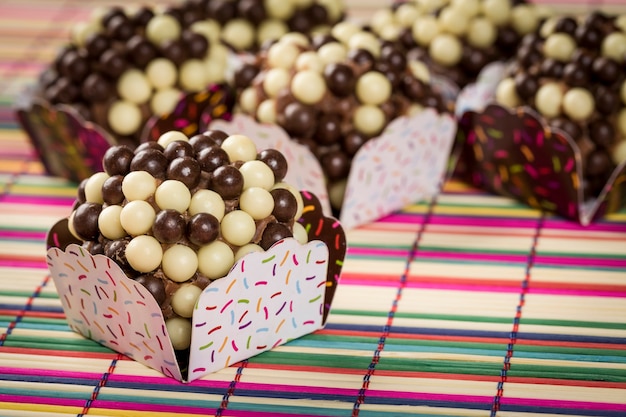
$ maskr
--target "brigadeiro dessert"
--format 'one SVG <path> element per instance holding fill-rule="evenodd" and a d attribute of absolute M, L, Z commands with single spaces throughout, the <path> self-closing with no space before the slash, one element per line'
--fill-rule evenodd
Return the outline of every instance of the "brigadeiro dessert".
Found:
<path fill-rule="evenodd" d="M 525 1 L 507 0 L 451 0 L 443 1 L 421 0 L 406 0 L 394 3 L 391 8 L 381 9 L 374 14 L 370 22 L 371 30 L 385 40 L 391 41 L 402 47 L 409 57 L 416 57 L 427 62 L 433 73 L 448 78 L 460 88 L 474 81 L 482 69 L 491 62 L 507 60 L 514 55 L 523 36 L 535 32 L 541 22 L 549 12 L 545 8 Z"/>
<path fill-rule="evenodd" d="M 181 98 L 181 94 L 201 91 L 211 84 L 224 82 L 227 72 L 229 50 L 237 52 L 256 50 L 260 44 L 289 31 L 320 31 L 343 18 L 342 2 L 326 1 L 293 2 L 236 0 L 188 0 L 181 4 L 160 9 L 147 7 L 130 10 L 119 7 L 97 10 L 89 21 L 79 23 L 73 28 L 71 42 L 60 51 L 49 68 L 41 75 L 35 95 L 43 98 L 51 104 L 67 104 L 77 110 L 86 120 L 94 122 L 112 135 L 116 142 L 136 146 L 145 122 L 150 116 L 170 113 Z"/>
<path fill-rule="evenodd" d="M 564 132 L 576 142 L 581 153 L 583 178 L 582 187 L 585 201 L 597 197 L 618 164 L 626 159 L 626 16 L 609 16 L 597 11 L 579 18 L 565 16 L 550 18 L 541 26 L 538 32 L 525 37 L 517 53 L 515 62 L 497 88 L 496 99 L 498 103 L 508 107 L 528 106 L 537 111 L 549 126 Z"/>
<path fill-rule="evenodd" d="M 94 174 L 80 184 L 76 203 L 68 220 L 68 229 L 80 241 L 83 248 L 93 255 L 102 254 L 116 262 L 126 274 L 148 290 L 160 306 L 174 349 L 184 351 L 189 347 L 192 329 L 191 319 L 197 299 L 204 288 L 212 281 L 227 275 L 236 261 L 248 253 L 267 250 L 278 241 L 292 236 L 303 245 L 308 242 L 307 230 L 298 222 L 303 210 L 303 199 L 299 191 L 283 181 L 287 171 L 287 164 L 283 155 L 272 148 L 258 152 L 253 142 L 244 135 L 229 135 L 219 130 L 210 130 L 190 138 L 177 131 L 165 132 L 157 141 L 144 143 L 134 150 L 124 145 L 113 146 L 107 151 L 103 161 L 104 171 Z"/>
<path fill-rule="evenodd" d="M 340 209 L 353 155 L 369 140 L 380 135 L 389 123 L 400 116 L 413 114 L 428 106 L 440 112 L 452 111 L 453 103 L 447 101 L 430 86 L 429 71 L 424 62 L 408 60 L 402 50 L 392 43 L 382 42 L 373 34 L 350 22 L 345 21 L 333 26 L 330 34 L 309 36 L 291 32 L 263 49 L 252 61 L 243 63 L 234 73 L 234 84 L 238 95 L 236 111 L 253 116 L 259 122 L 279 125 L 296 141 L 308 147 L 319 160 L 328 183 L 330 200 L 335 209 Z"/>

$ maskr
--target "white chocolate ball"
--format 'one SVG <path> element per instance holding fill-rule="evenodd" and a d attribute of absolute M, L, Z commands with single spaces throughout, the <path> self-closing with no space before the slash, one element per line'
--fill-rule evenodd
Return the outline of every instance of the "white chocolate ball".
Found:
<path fill-rule="evenodd" d="M 621 164 L 622 162 L 626 161 L 626 139 L 622 138 L 622 140 L 617 143 L 614 147 L 612 152 L 612 156 L 613 162 L 617 165 Z"/>
<path fill-rule="evenodd" d="M 171 130 L 161 134 L 157 141 L 158 144 L 164 148 L 165 148 L 171 143 L 177 141 L 181 141 L 188 142 L 189 138 L 183 133 L 175 130 Z"/>
<path fill-rule="evenodd" d="M 356 23 L 349 21 L 342 21 L 335 24 L 331 30 L 331 35 L 340 42 L 347 45 L 351 37 L 355 34 L 361 31 L 361 29 Z"/>
<path fill-rule="evenodd" d="M 483 15 L 487 17 L 494 25 L 499 26 L 506 24 L 509 21 L 511 13 L 511 5 L 510 1 L 506 0 L 483 0 L 481 10 Z"/>
<path fill-rule="evenodd" d="M 601 46 L 601 51 L 602 55 L 611 58 L 617 62 L 622 63 L 626 58 L 626 34 L 619 32 L 614 32 L 607 35 L 604 39 Z"/>
<path fill-rule="evenodd" d="M 290 76 L 287 70 L 283 68 L 272 68 L 266 71 L 262 83 L 263 90 L 267 96 L 271 98 L 276 97 L 281 90 L 289 85 L 290 80 Z"/>
<path fill-rule="evenodd" d="M 141 111 L 136 104 L 122 100 L 117 100 L 110 107 L 107 116 L 107 122 L 112 131 L 121 135 L 130 135 L 138 131 L 142 123 L 142 116 Z"/>
<path fill-rule="evenodd" d="M 468 17 L 461 8 L 447 7 L 440 12 L 438 21 L 440 29 L 445 32 L 450 33 L 457 36 L 461 36 L 466 33 L 469 25 Z"/>
<path fill-rule="evenodd" d="M 250 243 L 256 231 L 256 225 L 254 219 L 247 212 L 240 210 L 235 210 L 226 214 L 222 220 L 220 227 L 220 231 L 223 238 L 228 242 L 235 246 L 241 246 Z"/>
<path fill-rule="evenodd" d="M 180 316 L 186 318 L 192 317 L 197 301 L 202 292 L 200 288 L 192 284 L 184 284 L 177 289 L 172 296 L 171 301 L 171 305 L 174 312 Z"/>
<path fill-rule="evenodd" d="M 532 5 L 522 4 L 518 4 L 511 9 L 511 24 L 516 31 L 521 35 L 525 35 L 531 33 L 536 30 L 536 29 L 539 24 L 539 17 Z"/>
<path fill-rule="evenodd" d="M 300 54 L 297 58 L 295 62 L 295 69 L 298 71 L 309 70 L 317 72 L 322 73 L 324 69 L 324 64 L 318 54 L 314 51 L 307 51 Z"/>
<path fill-rule="evenodd" d="M 626 137 L 626 108 L 622 108 L 618 113 L 616 121 L 617 129 L 622 137 Z"/>
<path fill-rule="evenodd" d="M 276 121 L 276 101 L 272 99 L 268 99 L 261 102 L 258 107 L 256 114 L 256 118 L 262 123 L 274 124 Z"/>
<path fill-rule="evenodd" d="M 458 38 L 449 34 L 438 34 L 431 42 L 429 48 L 429 54 L 434 61 L 444 66 L 450 67 L 459 63 L 462 56 L 462 44 Z"/>
<path fill-rule="evenodd" d="M 261 220 L 271 215 L 274 208 L 274 201 L 272 196 L 268 190 L 260 187 L 251 187 L 244 190 L 241 195 L 239 201 L 240 209 L 248 213 L 254 220 Z"/>
<path fill-rule="evenodd" d="M 427 47 L 432 41 L 441 31 L 436 17 L 431 15 L 425 15 L 419 17 L 412 26 L 412 34 L 415 41 L 421 46 Z"/>
<path fill-rule="evenodd" d="M 278 67 L 288 69 L 292 67 L 300 53 L 299 47 L 293 43 L 280 40 L 281 41 L 271 45 L 267 52 L 267 64 L 271 67 Z"/>
<path fill-rule="evenodd" d="M 481 48 L 482 49 L 490 47 L 495 41 L 497 37 L 497 29 L 490 20 L 484 17 L 476 17 L 470 21 L 467 33 L 467 40 L 469 44 L 477 48 Z"/>
<path fill-rule="evenodd" d="M 190 247 L 180 244 L 174 244 L 167 249 L 163 254 L 162 261 L 162 268 L 165 275 L 173 281 L 178 282 L 184 282 L 192 278 L 198 269 L 198 258 L 195 251 Z"/>
<path fill-rule="evenodd" d="M 152 175 L 145 171 L 131 171 L 122 179 L 122 191 L 126 199 L 130 201 L 137 200 L 145 200 L 152 196 L 156 190 L 157 184 L 157 180 Z"/>
<path fill-rule="evenodd" d="M 193 23 L 190 27 L 190 31 L 203 35 L 209 42 L 212 48 L 219 43 L 220 39 L 221 30 L 221 26 L 216 20 L 212 19 L 205 19 Z"/>
<path fill-rule="evenodd" d="M 296 72 L 291 81 L 291 90 L 294 97 L 302 103 L 312 105 L 317 103 L 322 99 L 326 92 L 326 84 L 322 75 L 318 72 L 307 70 Z"/>
<path fill-rule="evenodd" d="M 175 88 L 163 88 L 155 92 L 150 101 L 150 109 L 155 115 L 160 116 L 171 113 L 175 109 L 181 98 L 183 94 L 182 91 Z"/>
<path fill-rule="evenodd" d="M 370 52 L 374 57 L 379 58 L 381 50 L 380 42 L 376 36 L 370 32 L 360 31 L 351 36 L 348 41 L 347 45 L 350 50 L 364 49 Z"/>
<path fill-rule="evenodd" d="M 103 208 L 98 218 L 98 227 L 101 233 L 105 238 L 113 240 L 124 238 L 127 234 L 121 223 L 120 217 L 122 209 L 122 206 L 118 205 L 111 205 Z"/>
<path fill-rule="evenodd" d="M 577 46 L 576 42 L 570 35 L 560 32 L 550 34 L 543 44 L 543 52 L 545 57 L 552 58 L 559 61 L 564 62 L 570 61 L 571 57 Z"/>
<path fill-rule="evenodd" d="M 353 124 L 357 130 L 369 136 L 373 136 L 379 134 L 385 126 L 386 118 L 383 111 L 379 107 L 371 105 L 361 105 L 355 109 L 353 117 Z"/>
<path fill-rule="evenodd" d="M 102 192 L 102 187 L 104 183 L 109 177 L 108 173 L 102 172 L 98 172 L 91 175 L 85 184 L 85 189 L 84 189 L 86 201 L 100 204 L 104 203 Z"/>
<path fill-rule="evenodd" d="M 535 104 L 539 112 L 546 117 L 550 118 L 555 117 L 561 114 L 561 109 L 563 98 L 563 94 L 560 86 L 554 82 L 548 82 L 538 89 L 535 96 Z"/>
<path fill-rule="evenodd" d="M 146 37 L 154 44 L 159 45 L 168 40 L 175 40 L 179 38 L 181 33 L 181 28 L 179 22 L 172 15 L 166 14 L 158 14 L 153 16 L 147 24 L 145 30 Z"/>
<path fill-rule="evenodd" d="M 323 64 L 328 65 L 328 64 L 341 62 L 345 60 L 347 56 L 348 52 L 346 47 L 342 44 L 338 42 L 330 42 L 323 45 L 318 49 L 317 53 L 319 57 Z"/>
<path fill-rule="evenodd" d="M 133 200 L 135 201 L 128 202 L 122 209 L 120 213 L 120 222 L 122 227 L 132 236 L 136 236 L 144 234 L 151 230 L 153 224 L 156 217 L 156 214 L 152 206 L 147 202 L 143 200 Z"/>
<path fill-rule="evenodd" d="M 518 95 L 516 91 L 515 83 L 514 79 L 509 77 L 502 80 L 498 85 L 496 89 L 495 100 L 500 104 L 507 107 L 513 108 L 518 106 L 521 104 L 521 100 Z"/>
<path fill-rule="evenodd" d="M 192 196 L 188 210 L 190 216 L 200 213 L 207 213 L 212 215 L 219 221 L 221 221 L 225 213 L 225 203 L 219 194 L 212 190 L 202 189 L 204 190 L 199 190 Z"/>
<path fill-rule="evenodd" d="M 183 89 L 190 92 L 197 92 L 203 90 L 207 85 L 206 69 L 203 61 L 199 59 L 189 59 L 181 64 L 179 72 L 179 82 Z"/>
<path fill-rule="evenodd" d="M 295 10 L 295 5 L 292 1 L 276 0 L 262 0 L 265 8 L 266 12 L 270 18 L 285 20 L 292 16 Z"/>
<path fill-rule="evenodd" d="M 155 192 L 155 201 L 161 210 L 172 209 L 177 211 L 180 213 L 184 213 L 189 207 L 191 200 L 191 193 L 188 187 L 183 182 L 176 180 L 166 180 L 158 186 Z"/>
<path fill-rule="evenodd" d="M 170 341 L 171 339 L 172 347 L 176 350 L 183 350 L 189 348 L 191 342 L 192 328 L 192 324 L 188 319 L 180 317 L 173 317 L 166 320 L 165 324 Z"/>
<path fill-rule="evenodd" d="M 581 88 L 572 88 L 567 91 L 563 97 L 563 111 L 570 119 L 577 121 L 583 121 L 589 118 L 593 113 L 595 109 L 595 105 L 593 96 L 587 89 Z"/>
<path fill-rule="evenodd" d="M 122 99 L 135 104 L 142 104 L 147 102 L 152 96 L 152 87 L 146 75 L 142 71 L 132 68 L 125 71 L 120 77 L 117 82 L 117 86 L 116 88 L 119 95 Z"/>
<path fill-rule="evenodd" d="M 357 81 L 355 91 L 357 97 L 362 104 L 379 105 L 389 100 L 392 92 L 392 87 L 388 78 L 378 71 L 369 71 L 361 76 Z"/>
<path fill-rule="evenodd" d="M 235 254 L 235 260 L 237 261 L 249 253 L 264 252 L 264 251 L 262 247 L 258 245 L 253 243 L 249 243 L 249 244 L 243 246 L 239 248 Z"/>
<path fill-rule="evenodd" d="M 234 264 L 234 254 L 231 248 L 224 242 L 217 240 L 207 245 L 202 246 L 198 251 L 198 258 L 199 262 L 198 267 L 199 272 L 211 279 L 216 279 L 226 276 Z"/>
<path fill-rule="evenodd" d="M 255 39 L 255 30 L 249 22 L 241 18 L 236 18 L 229 21 L 223 26 L 221 34 L 222 40 L 236 49 L 241 51 L 250 49 L 254 45 Z"/>
<path fill-rule="evenodd" d="M 257 155 L 257 149 L 254 141 L 247 136 L 239 134 L 234 134 L 227 137 L 222 143 L 221 147 L 227 154 L 231 162 L 240 161 L 245 162 L 255 160 Z"/>
<path fill-rule="evenodd" d="M 288 33 L 289 29 L 288 25 L 284 22 L 280 20 L 276 19 L 265 19 L 260 25 L 257 29 L 257 40 L 260 45 L 270 40 L 280 39 L 284 35 Z"/>
<path fill-rule="evenodd" d="M 308 235 L 306 230 L 303 225 L 297 222 L 294 222 L 293 227 L 292 225 L 293 231 L 293 236 L 299 243 L 305 245 L 308 241 Z"/>
<path fill-rule="evenodd" d="M 163 253 L 161 245 L 154 237 L 147 235 L 141 235 L 133 238 L 128 244 L 125 251 L 126 257 L 129 264 L 133 269 L 139 272 L 150 272 L 158 268 L 161 263 Z"/>
<path fill-rule="evenodd" d="M 270 190 L 274 184 L 275 180 L 273 172 L 267 164 L 259 160 L 249 160 L 242 165 L 239 170 L 243 177 L 243 189 L 245 190 L 252 187 L 258 187 L 266 190 Z"/>

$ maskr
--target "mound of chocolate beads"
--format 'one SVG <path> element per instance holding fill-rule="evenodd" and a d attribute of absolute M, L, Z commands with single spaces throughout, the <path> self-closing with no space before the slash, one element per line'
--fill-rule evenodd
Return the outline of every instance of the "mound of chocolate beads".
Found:
<path fill-rule="evenodd" d="M 160 305 L 175 349 L 186 349 L 190 343 L 192 313 L 197 298 L 210 281 L 226 276 L 236 260 L 250 252 L 267 250 L 278 240 L 292 236 L 302 243 L 308 242 L 307 232 L 297 221 L 303 210 L 303 198 L 296 189 L 283 181 L 287 171 L 287 162 L 281 153 L 271 148 L 258 152 L 253 142 L 244 135 L 229 135 L 216 129 L 189 138 L 175 130 L 162 135 L 157 142 L 146 142 L 134 150 L 124 145 L 112 146 L 103 159 L 104 170 L 81 182 L 76 203 L 68 222 L 70 231 L 83 242 L 83 247 L 93 254 L 103 254 L 116 262 L 128 276 L 144 285 Z"/>
<path fill-rule="evenodd" d="M 238 111 L 251 115 L 263 123 L 278 124 L 296 141 L 309 147 L 319 160 L 328 182 L 331 203 L 336 210 L 341 207 L 345 186 L 353 156 L 367 140 L 379 135 L 392 119 L 430 107 L 442 112 L 450 111 L 453 103 L 447 103 L 430 86 L 428 69 L 420 61 L 408 61 L 402 51 L 391 43 L 383 43 L 371 33 L 346 20 L 334 26 L 329 34 L 310 37 L 295 33 L 285 35 L 257 54 L 255 62 L 247 62 L 235 71 L 234 84 L 238 94 Z"/>
<path fill-rule="evenodd" d="M 475 80 L 480 71 L 490 62 L 506 60 L 514 54 L 522 37 L 527 34 L 534 32 L 547 12 L 542 8 L 526 1 L 504 0 L 450 0 L 444 1 L 422 0 L 405 0 L 394 3 L 390 8 L 378 10 L 372 17 L 370 22 L 371 30 L 383 39 L 399 44 L 408 55 L 427 62 L 433 73 L 446 77 L 462 87 Z"/>
<path fill-rule="evenodd" d="M 579 146 L 583 160 L 583 193 L 586 200 L 597 196 L 606 183 L 616 166 L 626 159 L 626 16 L 611 16 L 595 12 L 577 19 L 567 16 L 555 17 L 546 21 L 538 32 L 525 37 L 507 77 L 501 81 L 496 92 L 496 100 L 503 105 L 513 107 L 524 105 L 532 107 L 545 119 L 550 126 L 565 131 Z"/>
<path fill-rule="evenodd" d="M 242 0 L 188 0 L 179 5 L 160 9 L 145 7 L 132 11 L 117 7 L 97 11 L 89 21 L 80 23 L 74 27 L 71 43 L 58 53 L 51 66 L 40 78 L 38 94 L 52 104 L 70 104 L 87 120 L 92 121 L 108 130 L 119 143 L 138 145 L 142 128 L 149 116 L 170 113 L 184 93 L 201 91 L 210 84 L 225 82 L 229 48 L 239 51 L 257 49 L 259 44 L 291 30 L 320 30 L 344 17 L 341 2 L 321 1 L 293 2 Z"/>

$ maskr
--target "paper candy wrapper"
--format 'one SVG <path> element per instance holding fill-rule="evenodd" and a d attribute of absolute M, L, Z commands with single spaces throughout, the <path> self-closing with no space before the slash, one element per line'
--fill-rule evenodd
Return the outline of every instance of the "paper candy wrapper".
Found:
<path fill-rule="evenodd" d="M 116 143 L 115 136 L 104 127 L 86 120 L 70 105 L 52 105 L 44 100 L 37 98 L 31 93 L 26 93 L 16 105 L 16 116 L 19 123 L 27 133 L 46 171 L 50 175 L 61 177 L 78 182 L 102 170 L 102 159 L 107 149 Z M 225 85 L 214 85 L 208 87 L 204 92 L 184 94 L 172 113 L 159 117 L 154 117 L 148 120 L 143 128 L 142 137 L 150 138 L 151 128 L 159 119 L 171 121 L 172 129 L 179 130 L 190 136 L 197 133 L 202 121 L 205 125 L 211 118 L 229 117 L 235 97 Z"/>
<path fill-rule="evenodd" d="M 56 224 L 48 234 L 47 262 L 70 327 L 80 334 L 180 381 L 189 382 L 322 328 L 326 322 L 346 252 L 345 235 L 341 226 L 335 219 L 322 216 L 319 203 L 311 193 L 303 193 L 306 212 L 301 220 L 309 234 L 309 243 L 302 245 L 292 238 L 279 241 L 267 251 L 248 254 L 237 262 L 226 277 L 215 280 L 203 291 L 196 305 L 192 321 L 192 340 L 190 350 L 188 373 L 182 371 L 177 361 L 160 308 L 150 293 L 139 283 L 127 277 L 111 259 L 101 255 L 91 255 L 71 240 L 65 219 Z"/>
<path fill-rule="evenodd" d="M 343 205 L 340 214 L 340 220 L 343 227 L 348 230 L 375 220 L 402 208 L 411 203 L 436 194 L 446 171 L 446 167 L 456 131 L 456 122 L 452 116 L 438 114 L 432 109 L 426 109 L 418 114 L 408 117 L 401 117 L 390 123 L 381 135 L 366 142 L 353 158 Z M 290 168 L 287 181 L 299 187 L 312 190 L 319 198 L 326 213 L 331 211 L 323 171 L 318 161 L 308 148 L 291 140 L 286 132 L 280 126 L 258 123 L 247 115 L 235 114 L 230 121 L 216 120 L 208 127 L 248 135 L 256 144 L 258 149 L 273 148 L 280 150 L 286 157 Z"/>
<path fill-rule="evenodd" d="M 545 210 L 579 222 L 585 226 L 604 215 L 618 210 L 626 204 L 626 160 L 618 166 L 596 200 L 584 203 L 582 191 L 582 159 L 580 149 L 566 133 L 549 128 L 538 114 L 528 107 L 511 110 L 496 104 L 489 104 L 483 111 L 466 111 L 459 123 L 458 149 L 460 153 L 457 172 L 475 186 L 503 195 L 515 198 L 534 208 Z"/>

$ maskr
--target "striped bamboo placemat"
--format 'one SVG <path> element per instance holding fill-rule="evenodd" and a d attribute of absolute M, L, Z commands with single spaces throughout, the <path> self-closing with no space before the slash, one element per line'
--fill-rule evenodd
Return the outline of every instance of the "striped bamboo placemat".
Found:
<path fill-rule="evenodd" d="M 73 183 L 44 176 L 27 139 L 13 120 L 11 106 L 20 90 L 33 80 L 63 41 L 72 22 L 85 17 L 96 6 L 114 2 L 7 0 L 0 3 L 0 410 L 2 416 L 307 416 L 480 416 L 517 417 L 539 415 L 592 416 L 626 416 L 626 209 L 586 228 L 452 181 L 446 184 L 443 193 L 434 201 L 416 203 L 393 215 L 348 233 L 349 251 L 328 324 L 319 331 L 186 385 L 181 384 L 70 331 L 45 264 L 45 233 L 52 223 L 68 214 L 76 191 Z"/>

